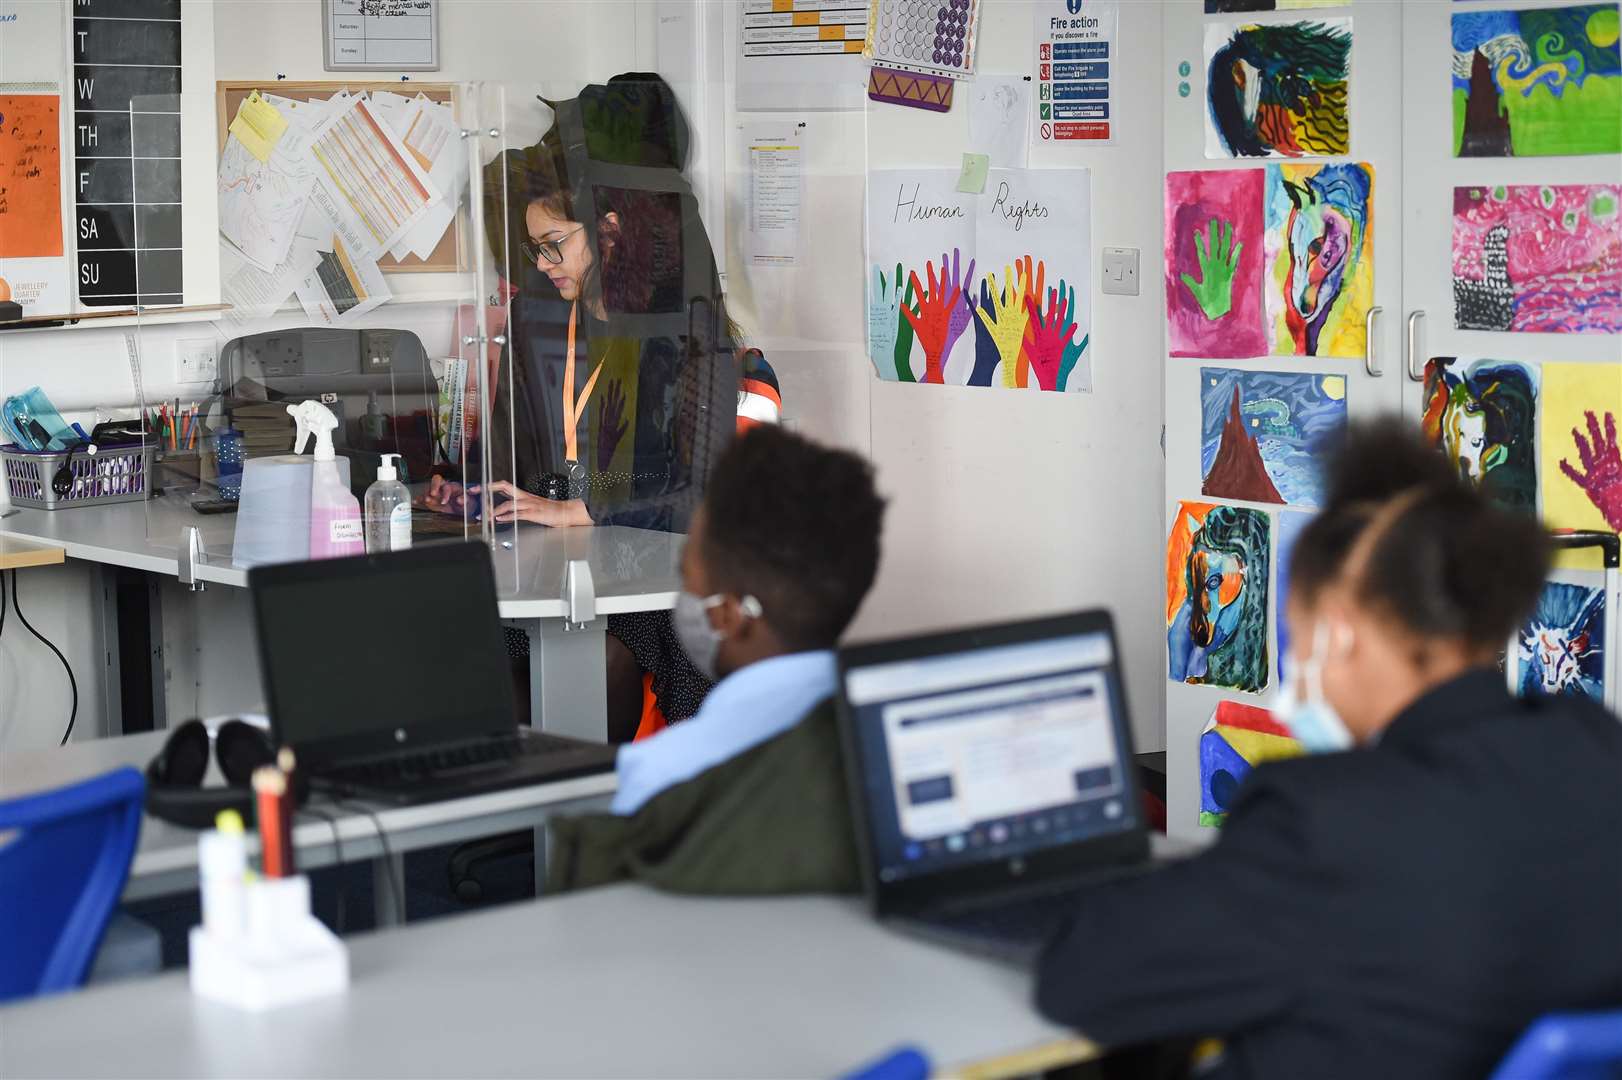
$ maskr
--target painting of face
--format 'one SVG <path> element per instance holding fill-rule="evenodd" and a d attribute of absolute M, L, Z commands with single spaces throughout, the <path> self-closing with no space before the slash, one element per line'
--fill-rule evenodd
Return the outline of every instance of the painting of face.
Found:
<path fill-rule="evenodd" d="M 1603 702 L 1605 662 L 1605 597 L 1604 588 L 1557 581 L 1546 584 L 1535 614 L 1519 631 L 1519 689 L 1523 696 L 1584 696 Z"/>
<path fill-rule="evenodd" d="M 1266 624 L 1270 550 L 1270 519 L 1265 512 L 1217 504 L 1184 502 L 1179 505 L 1166 551 L 1168 676 L 1176 681 L 1260 692 L 1268 683 Z"/>
<path fill-rule="evenodd" d="M 1361 357 L 1364 351 L 1365 319 L 1373 294 L 1371 209 L 1373 192 L 1373 168 L 1359 163 L 1321 166 L 1287 165 L 1269 167 L 1265 212 L 1268 277 L 1267 312 L 1272 329 L 1273 351 L 1279 355 Z"/>
<path fill-rule="evenodd" d="M 1535 424 L 1538 378 L 1536 366 L 1517 362 L 1437 357 L 1427 363 L 1422 428 L 1428 440 L 1455 466 L 1460 477 L 1507 509 L 1534 513 L 1536 506 Z"/>
<path fill-rule="evenodd" d="M 1332 156 L 1348 154 L 1350 125 L 1348 113 L 1352 21 L 1344 18 L 1261 25 L 1213 22 L 1206 25 L 1204 51 L 1207 67 L 1206 154 L 1207 158 Z"/>

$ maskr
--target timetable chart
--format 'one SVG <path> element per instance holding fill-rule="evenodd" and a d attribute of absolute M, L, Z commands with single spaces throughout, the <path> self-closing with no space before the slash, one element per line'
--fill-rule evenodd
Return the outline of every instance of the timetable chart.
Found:
<path fill-rule="evenodd" d="M 75 279 L 81 307 L 183 304 L 181 202 L 181 0 L 72 0 L 72 35 L 74 118 Z"/>
<path fill-rule="evenodd" d="M 743 56 L 751 57 L 844 55 L 862 52 L 866 45 L 868 24 L 868 5 L 850 0 L 747 0 L 744 6 L 742 29 Z"/>

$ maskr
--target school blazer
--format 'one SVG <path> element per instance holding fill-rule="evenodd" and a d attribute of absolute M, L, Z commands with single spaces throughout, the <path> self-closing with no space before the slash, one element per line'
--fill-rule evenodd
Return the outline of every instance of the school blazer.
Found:
<path fill-rule="evenodd" d="M 829 699 L 788 730 L 652 798 L 633 815 L 593 814 L 552 821 L 548 892 L 577 889 L 635 879 L 668 891 L 695 894 L 738 895 L 860 891 L 860 877 L 833 699 Z"/>
<path fill-rule="evenodd" d="M 1551 1011 L 1622 1008 L 1622 724 L 1598 706 L 1574 697 L 1523 703 L 1510 696 L 1499 673 L 1481 669 L 1429 693 L 1399 716 L 1374 747 L 1262 765 L 1250 775 L 1214 846 L 1193 859 L 1138 878 L 1101 886 L 1087 896 L 1041 960 L 1036 995 L 1040 1011 L 1107 1044 L 1124 1045 L 1188 1036 L 1223 1036 L 1227 1053 L 1218 1075 L 1231 1077 L 1482 1078 L 1535 1018 Z"/>

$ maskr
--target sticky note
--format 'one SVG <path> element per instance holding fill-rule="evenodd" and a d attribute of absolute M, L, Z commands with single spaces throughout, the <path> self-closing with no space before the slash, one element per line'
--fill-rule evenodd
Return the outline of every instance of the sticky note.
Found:
<path fill-rule="evenodd" d="M 266 161 L 287 127 L 287 122 L 276 108 L 263 98 L 258 91 L 254 91 L 241 104 L 229 130 L 258 161 Z"/>
<path fill-rule="evenodd" d="M 964 153 L 961 170 L 956 188 L 958 192 L 974 194 L 984 193 L 991 158 L 986 154 Z"/>

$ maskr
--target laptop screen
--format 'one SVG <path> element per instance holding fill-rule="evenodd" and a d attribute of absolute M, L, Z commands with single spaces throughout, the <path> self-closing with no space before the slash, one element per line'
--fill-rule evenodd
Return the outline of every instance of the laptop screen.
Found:
<path fill-rule="evenodd" d="M 512 680 L 499 619 L 489 550 L 475 543 L 426 546 L 399 553 L 257 568 L 250 574 L 269 713 L 278 742 L 298 747 L 301 759 L 312 765 L 334 757 L 513 730 L 516 724 Z"/>
<path fill-rule="evenodd" d="M 1015 644 L 986 645 L 927 657 L 849 667 L 845 674 L 845 698 L 861 748 L 861 772 L 876 870 L 882 883 L 1011 858 L 1137 828 L 1137 813 L 1127 779 L 1131 744 L 1111 634 L 1100 630 Z"/>

